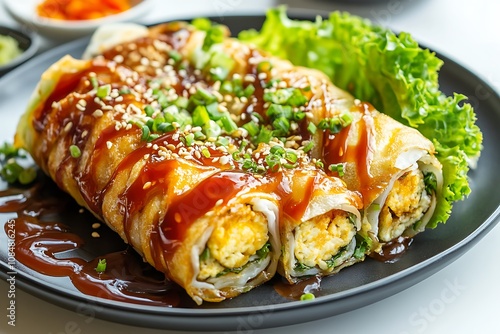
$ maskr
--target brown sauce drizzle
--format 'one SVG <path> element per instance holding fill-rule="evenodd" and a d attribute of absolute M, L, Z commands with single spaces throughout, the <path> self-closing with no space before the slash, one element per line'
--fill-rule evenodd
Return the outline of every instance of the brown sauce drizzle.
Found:
<path fill-rule="evenodd" d="M 369 256 L 372 258 L 381 262 L 389 263 L 393 263 L 397 261 L 399 257 L 405 253 L 409 248 L 413 242 L 413 238 L 405 237 L 401 236 L 387 243 L 382 246 L 382 250 L 378 253 L 371 253 Z"/>
<path fill-rule="evenodd" d="M 356 173 L 357 190 L 361 193 L 365 206 L 370 203 L 371 199 L 379 193 L 381 189 L 385 188 L 386 184 L 381 184 L 375 179 L 370 172 L 370 167 L 373 156 L 373 148 L 371 144 L 374 129 L 373 131 L 371 124 L 374 118 L 369 113 L 375 109 L 369 103 L 360 103 L 358 112 L 363 113 L 357 124 L 352 124 L 344 128 L 337 134 L 331 135 L 327 132 L 324 137 L 323 154 L 326 166 L 333 164 L 344 163 L 350 163 L 355 165 Z M 353 128 L 357 130 L 356 137 L 358 140 L 356 145 L 349 145 L 347 140 Z"/>
<path fill-rule="evenodd" d="M 306 293 L 313 293 L 321 289 L 321 276 L 314 276 L 312 277 L 294 284 L 291 284 L 282 279 L 275 283 L 273 286 L 276 292 L 281 296 L 288 299 L 295 300 L 300 300 L 301 296 Z"/>
<path fill-rule="evenodd" d="M 78 208 L 67 195 L 59 191 L 54 183 L 42 175 L 32 187 L 24 189 L 9 188 L 0 192 L 0 213 L 15 213 L 18 217 L 14 219 L 16 260 L 31 269 L 46 275 L 58 277 L 69 277 L 76 288 L 84 294 L 107 299 L 137 304 L 168 307 L 174 307 L 186 303 L 191 303 L 188 296 L 183 293 L 179 287 L 165 279 L 164 275 L 143 261 L 135 252 L 128 249 L 100 254 L 94 257 L 86 248 L 82 233 L 74 233 L 83 224 L 91 225 L 93 217 L 84 219 L 88 221 L 74 221 Z M 106 259 L 107 264 L 105 272 L 100 274 L 95 270 L 99 259 Z M 9 228 L 6 223 L 5 230 Z"/>

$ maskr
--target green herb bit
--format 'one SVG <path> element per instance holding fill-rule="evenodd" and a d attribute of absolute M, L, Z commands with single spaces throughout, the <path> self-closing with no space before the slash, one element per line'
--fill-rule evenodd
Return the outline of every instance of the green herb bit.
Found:
<path fill-rule="evenodd" d="M 24 155 L 20 154 L 20 150 L 19 149 L 14 147 L 13 144 L 7 143 L 9 142 L 4 142 L 2 146 L 0 148 L 0 155 L 3 155 L 4 158 L 7 159 L 14 157 L 25 157 Z"/>
<path fill-rule="evenodd" d="M 202 127 L 209 124 L 210 122 L 210 118 L 206 107 L 204 106 L 197 106 L 193 112 L 192 117 L 192 122 L 194 126 L 202 126 Z"/>
<path fill-rule="evenodd" d="M 81 151 L 79 147 L 75 145 L 71 145 L 69 148 L 70 154 L 73 158 L 79 158 L 81 155 Z"/>
<path fill-rule="evenodd" d="M 267 72 L 271 71 L 272 67 L 273 67 L 270 61 L 266 60 L 261 62 L 257 65 L 257 71 L 258 73 Z"/>
<path fill-rule="evenodd" d="M 337 172 L 340 177 L 344 176 L 344 164 L 340 163 L 336 164 L 331 164 L 328 168 L 329 170 L 333 172 Z"/>
<path fill-rule="evenodd" d="M 220 88 L 220 93 L 225 94 L 229 94 L 233 93 L 233 86 L 231 82 L 229 81 L 223 81 Z"/>
<path fill-rule="evenodd" d="M 269 242 L 266 242 L 266 243 L 261 249 L 257 250 L 256 255 L 260 258 L 258 259 L 263 259 L 268 255 L 270 251 L 271 245 Z"/>
<path fill-rule="evenodd" d="M 13 183 L 17 181 L 20 174 L 23 170 L 24 168 L 18 164 L 16 160 L 14 158 L 10 158 L 0 171 L 1 176 L 5 181 L 9 183 Z"/>
<path fill-rule="evenodd" d="M 109 84 L 105 84 L 107 85 L 99 86 L 97 89 L 96 96 L 102 99 L 103 98 L 107 97 L 111 92 L 111 85 Z"/>
<path fill-rule="evenodd" d="M 105 272 L 107 264 L 106 261 L 106 259 L 99 259 L 97 265 L 95 269 L 97 273 L 101 274 Z"/>
<path fill-rule="evenodd" d="M 270 154 L 277 155 L 281 157 L 287 152 L 285 150 L 282 146 L 278 145 L 273 145 L 270 150 Z"/>
<path fill-rule="evenodd" d="M 425 189 L 428 194 L 432 194 L 436 192 L 437 188 L 437 179 L 434 173 L 429 172 L 429 173 L 424 174 L 424 179 Z"/>
<path fill-rule="evenodd" d="M 36 179 L 37 175 L 37 171 L 34 167 L 31 167 L 24 169 L 19 173 L 18 178 L 19 182 L 24 185 L 30 184 L 31 183 Z"/>
<path fill-rule="evenodd" d="M 207 246 L 201 254 L 200 253 L 199 260 L 202 261 L 207 261 L 210 257 L 210 251 L 208 247 Z"/>
<path fill-rule="evenodd" d="M 314 143 L 313 141 L 309 141 L 304 147 L 303 150 L 306 154 L 308 152 L 314 147 Z"/>
<path fill-rule="evenodd" d="M 287 119 L 292 119 L 293 117 L 293 112 L 291 107 L 289 106 L 284 106 L 277 104 L 271 104 L 266 113 L 271 119 L 275 119 L 281 117 L 283 117 Z"/>
<path fill-rule="evenodd" d="M 168 52 L 170 58 L 176 63 L 180 62 L 182 60 L 182 56 L 178 51 L 174 50 L 170 50 L 169 53 Z"/>
<path fill-rule="evenodd" d="M 313 300 L 315 299 L 315 295 L 311 293 L 305 293 L 301 295 L 300 300 L 302 301 Z"/>
<path fill-rule="evenodd" d="M 310 122 L 307 127 L 307 129 L 309 132 L 309 133 L 314 135 L 316 133 L 317 129 L 316 125 L 312 122 Z"/>
<path fill-rule="evenodd" d="M 195 141 L 194 135 L 193 133 L 189 133 L 183 137 L 184 139 L 183 141 L 185 145 L 189 147 L 193 145 Z"/>
<path fill-rule="evenodd" d="M 233 121 L 229 115 L 228 115 L 221 118 L 220 121 L 222 124 L 222 126 L 227 133 L 230 134 L 236 130 L 238 129 L 238 127 L 234 121 Z"/>
<path fill-rule="evenodd" d="M 100 86 L 99 85 L 97 78 L 95 76 L 91 76 L 89 79 L 90 82 L 93 88 L 94 89 L 96 89 Z"/>
<path fill-rule="evenodd" d="M 260 131 L 259 126 L 258 124 L 252 121 L 250 121 L 242 126 L 249 134 L 252 137 L 256 136 L 259 132 Z"/>
<path fill-rule="evenodd" d="M 261 128 L 257 137 L 255 141 L 256 141 L 257 145 L 259 143 L 264 143 L 268 144 L 272 138 L 273 136 L 273 131 L 266 128 L 267 127 L 261 126 Z"/>
<path fill-rule="evenodd" d="M 290 128 L 290 123 L 288 119 L 284 117 L 279 117 L 273 121 L 272 125 L 275 130 L 274 135 L 279 136 L 285 136 L 289 134 Z"/>
<path fill-rule="evenodd" d="M 204 147 L 203 147 L 201 151 L 201 154 L 206 158 L 210 158 L 211 156 L 211 154 L 208 148 Z"/>
<path fill-rule="evenodd" d="M 154 115 L 155 110 L 151 105 L 147 105 L 144 109 L 145 112 L 148 117 L 152 117 L 153 113 Z"/>
<path fill-rule="evenodd" d="M 321 160 L 317 160 L 315 165 L 317 166 L 315 167 L 322 169 L 324 168 L 324 164 Z"/>
<path fill-rule="evenodd" d="M 143 125 L 141 128 L 142 132 L 141 139 L 143 141 L 147 141 L 150 135 L 150 129 L 147 125 Z"/>

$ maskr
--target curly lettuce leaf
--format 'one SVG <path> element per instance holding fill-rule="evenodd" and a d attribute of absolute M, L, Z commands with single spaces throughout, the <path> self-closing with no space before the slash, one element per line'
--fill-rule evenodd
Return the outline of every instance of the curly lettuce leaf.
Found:
<path fill-rule="evenodd" d="M 444 188 L 440 195 L 435 215 L 428 226 L 435 227 L 437 223 L 444 222 L 449 218 L 453 202 L 462 199 L 470 193 L 467 175 L 469 165 L 473 166 L 478 158 L 482 147 L 482 134 L 476 123 L 476 117 L 472 106 L 464 102 L 465 96 L 458 94 L 448 97 L 439 90 L 438 72 L 443 63 L 433 52 L 421 48 L 411 35 L 403 32 L 397 35 L 385 28 L 374 25 L 369 21 L 346 13 L 332 12 L 328 19 L 317 18 L 315 22 L 294 20 L 287 17 L 285 8 L 270 9 L 261 31 L 252 30 L 244 31 L 239 35 L 240 40 L 254 44 L 276 56 L 288 59 L 294 64 L 318 69 L 327 74 L 338 87 L 348 91 L 358 99 L 372 103 L 378 110 L 405 124 L 418 129 L 423 135 L 435 143 L 438 158 L 443 165 L 444 181 Z"/>

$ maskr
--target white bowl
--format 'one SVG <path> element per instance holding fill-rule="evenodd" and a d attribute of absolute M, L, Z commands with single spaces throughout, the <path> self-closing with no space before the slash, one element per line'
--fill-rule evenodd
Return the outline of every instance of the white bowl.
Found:
<path fill-rule="evenodd" d="M 4 0 L 4 5 L 8 13 L 16 20 L 22 24 L 28 25 L 30 29 L 35 31 L 42 35 L 53 39 L 62 40 L 67 40 L 91 34 L 95 29 L 104 24 L 116 22 L 135 22 L 137 19 L 145 14 L 152 2 L 151 0 L 132 0 L 133 5 L 131 9 L 117 14 L 108 16 L 101 18 L 89 20 L 57 20 L 38 16 L 36 10 L 36 6 L 43 0 Z"/>

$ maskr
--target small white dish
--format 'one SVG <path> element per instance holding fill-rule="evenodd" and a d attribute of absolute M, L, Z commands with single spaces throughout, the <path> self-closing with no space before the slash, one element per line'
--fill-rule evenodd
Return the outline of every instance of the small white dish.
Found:
<path fill-rule="evenodd" d="M 27 31 L 22 31 L 9 27 L 0 25 L 0 35 L 13 37 L 17 41 L 18 45 L 22 52 L 21 54 L 7 63 L 0 65 L 0 76 L 6 73 L 24 62 L 32 57 L 36 52 L 38 48 L 38 44 L 35 37 L 31 32 Z"/>
<path fill-rule="evenodd" d="M 77 20 L 59 20 L 41 17 L 36 13 L 36 6 L 43 0 L 3 0 L 6 10 L 14 19 L 22 24 L 27 25 L 34 31 L 49 38 L 59 40 L 67 40 L 91 34 L 95 29 L 104 24 L 118 22 L 136 22 L 137 19 L 145 14 L 152 2 L 151 0 L 131 0 L 132 4 L 132 8 L 121 13 L 96 19 L 76 21 Z"/>

